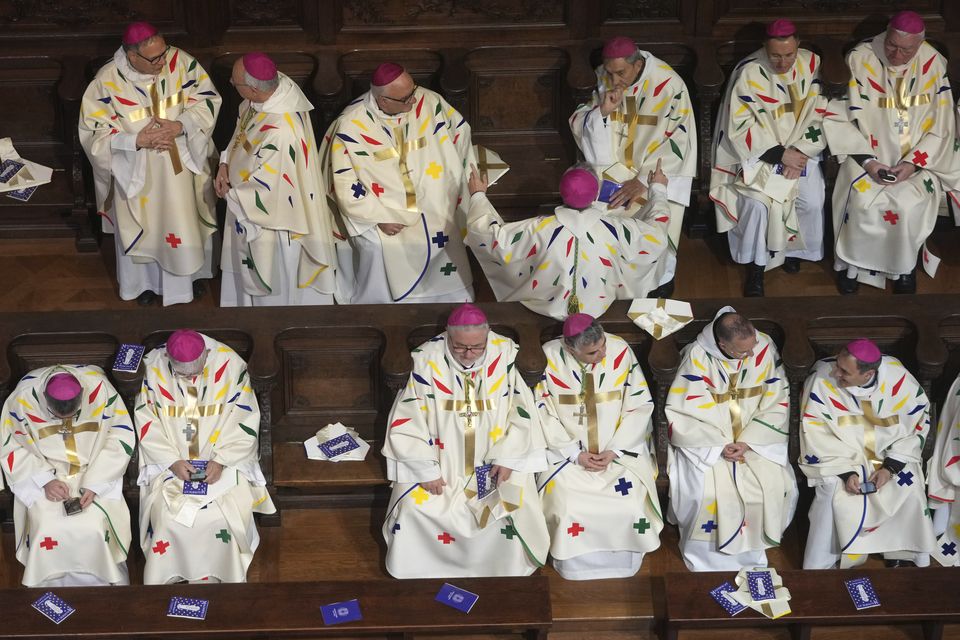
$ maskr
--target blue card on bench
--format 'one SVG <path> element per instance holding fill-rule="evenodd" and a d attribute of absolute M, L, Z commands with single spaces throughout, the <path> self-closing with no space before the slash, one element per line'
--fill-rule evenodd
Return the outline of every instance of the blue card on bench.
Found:
<path fill-rule="evenodd" d="M 170 599 L 167 616 L 172 617 L 200 620 L 205 620 L 209 604 L 208 600 L 177 596 Z"/>
<path fill-rule="evenodd" d="M 846 587 L 854 603 L 857 610 L 880 606 L 880 602 L 870 579 L 866 577 L 862 577 L 845 581 Z"/>
<path fill-rule="evenodd" d="M 747 608 L 744 605 L 738 602 L 728 595 L 728 592 L 737 591 L 729 582 L 725 582 L 711 591 L 710 594 L 730 616 L 735 616 Z"/>
<path fill-rule="evenodd" d="M 478 595 L 455 586 L 448 583 L 444 583 L 434 600 L 468 614 L 479 599 Z"/>
<path fill-rule="evenodd" d="M 122 343 L 116 356 L 113 366 L 113 371 L 132 372 L 137 371 L 145 351 L 144 345 L 140 345 L 127 343 Z"/>
<path fill-rule="evenodd" d="M 358 599 L 354 599 L 346 601 L 339 602 L 321 606 L 321 613 L 323 618 L 324 624 L 331 625 L 355 621 L 362 619 Z"/>
<path fill-rule="evenodd" d="M 56 624 L 60 624 L 65 619 L 75 612 L 75 609 L 60 598 L 51 592 L 47 592 L 32 604 L 33 607 Z"/>
<path fill-rule="evenodd" d="M 747 578 L 749 589 L 751 596 L 754 601 L 775 599 L 775 594 L 774 587 L 770 573 L 765 571 L 747 571 Z"/>

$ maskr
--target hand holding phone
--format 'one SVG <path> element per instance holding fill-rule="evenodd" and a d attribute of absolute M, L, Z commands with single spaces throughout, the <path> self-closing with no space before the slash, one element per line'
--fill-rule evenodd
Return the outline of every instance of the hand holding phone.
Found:
<path fill-rule="evenodd" d="M 860 483 L 860 493 L 864 495 L 874 493 L 878 490 L 875 482 L 869 481 L 864 481 Z"/>
<path fill-rule="evenodd" d="M 886 183 L 893 183 L 897 182 L 897 175 L 885 169 L 878 170 L 878 175 L 881 180 Z"/>

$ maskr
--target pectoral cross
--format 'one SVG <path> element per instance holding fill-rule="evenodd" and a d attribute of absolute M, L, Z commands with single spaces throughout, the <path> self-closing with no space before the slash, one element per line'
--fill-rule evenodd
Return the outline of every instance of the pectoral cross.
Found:
<path fill-rule="evenodd" d="M 80 470 L 81 465 L 77 450 L 75 434 L 85 432 L 99 432 L 99 423 L 91 422 L 75 425 L 73 418 L 64 418 L 61 424 L 42 428 L 38 430 L 38 440 L 55 435 L 62 436 L 67 461 L 69 466 L 68 476 L 76 475 Z"/>
<path fill-rule="evenodd" d="M 185 437 L 188 442 L 193 440 L 194 436 L 197 435 L 197 431 L 192 424 L 188 424 L 182 431 Z"/>
<path fill-rule="evenodd" d="M 149 86 L 149 93 L 152 105 L 145 110 L 147 115 L 153 116 L 159 118 L 165 118 L 167 108 L 174 106 L 182 101 L 183 97 L 182 91 L 177 92 L 176 94 L 165 99 L 161 100 L 157 87 L 156 82 Z M 175 139 L 169 150 L 172 168 L 175 174 L 180 174 L 183 169 Z"/>
<path fill-rule="evenodd" d="M 624 151 L 624 163 L 628 168 L 633 169 L 634 146 L 638 125 L 657 126 L 660 117 L 651 115 L 639 115 L 637 111 L 637 96 L 627 96 L 626 101 L 626 112 L 616 111 L 609 116 L 611 121 L 623 123 L 624 127 L 619 133 L 621 140 L 625 137 L 627 141 Z"/>
<path fill-rule="evenodd" d="M 234 151 L 238 148 L 242 146 L 247 153 L 252 153 L 253 148 L 248 139 L 246 132 L 255 113 L 254 109 L 249 106 L 241 118 L 238 128 L 238 134 L 231 150 L 231 159 Z"/>
<path fill-rule="evenodd" d="M 573 414 L 574 416 L 578 418 L 578 425 L 582 427 L 584 423 L 584 419 L 588 417 L 588 413 L 585 404 L 581 404 L 578 411 Z"/>
<path fill-rule="evenodd" d="M 578 426 L 583 426 L 586 419 L 588 450 L 592 453 L 599 453 L 599 431 L 597 405 L 602 403 L 620 400 L 622 396 L 622 391 L 618 389 L 601 393 L 596 393 L 593 373 L 584 366 L 581 370 L 581 377 L 582 385 L 580 394 L 558 394 L 558 401 L 560 405 L 574 404 L 578 405 L 578 409 L 572 415 L 578 419 Z"/>
<path fill-rule="evenodd" d="M 897 129 L 899 134 L 904 134 L 908 127 L 909 123 L 905 118 L 903 113 L 900 112 L 898 120 L 894 122 L 894 125 Z"/>
<path fill-rule="evenodd" d="M 738 388 L 738 378 L 740 377 L 742 370 L 734 372 L 729 372 L 730 384 L 727 391 L 723 393 L 710 392 L 716 404 L 720 404 L 727 403 L 731 420 L 731 424 L 734 440 L 738 439 L 744 427 L 742 419 L 740 403 L 741 400 L 762 395 L 764 391 L 763 387 L 759 386 L 746 388 Z"/>

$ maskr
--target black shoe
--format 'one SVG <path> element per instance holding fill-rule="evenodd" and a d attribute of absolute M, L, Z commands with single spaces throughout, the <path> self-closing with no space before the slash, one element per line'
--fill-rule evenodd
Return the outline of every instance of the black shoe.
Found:
<path fill-rule="evenodd" d="M 893 282 L 893 294 L 916 294 L 916 280 L 915 269 L 908 274 L 903 274 Z"/>
<path fill-rule="evenodd" d="M 138 306 L 149 306 L 153 304 L 157 297 L 157 294 L 150 290 L 146 290 L 139 295 L 136 299 Z"/>
<path fill-rule="evenodd" d="M 206 286 L 204 280 L 196 280 L 192 282 L 193 296 L 194 300 L 201 299 L 206 292 Z"/>
<path fill-rule="evenodd" d="M 782 267 L 783 271 L 790 274 L 794 274 L 800 272 L 800 259 L 795 257 L 786 257 Z"/>
<path fill-rule="evenodd" d="M 675 286 L 675 279 L 671 279 L 671 280 L 648 293 L 647 298 L 669 298 L 673 295 Z"/>
<path fill-rule="evenodd" d="M 746 266 L 746 270 L 747 274 L 743 292 L 744 297 L 764 297 L 764 273 L 765 267 L 751 263 Z"/>
<path fill-rule="evenodd" d="M 857 293 L 859 285 L 858 281 L 856 279 L 847 277 L 846 270 L 837 271 L 838 283 L 838 290 L 841 295 L 852 295 Z"/>

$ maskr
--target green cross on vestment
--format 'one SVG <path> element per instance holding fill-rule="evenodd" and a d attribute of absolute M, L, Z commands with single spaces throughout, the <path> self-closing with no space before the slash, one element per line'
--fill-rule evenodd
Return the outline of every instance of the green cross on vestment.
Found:
<path fill-rule="evenodd" d="M 229 543 L 231 539 L 230 533 L 225 529 L 221 529 L 220 532 L 215 535 L 216 538 L 221 539 L 223 543 Z"/>
<path fill-rule="evenodd" d="M 242 264 L 247 266 L 250 270 L 254 268 L 254 264 L 252 258 L 248 257 L 245 257 L 241 262 Z"/>
<path fill-rule="evenodd" d="M 453 272 L 457 271 L 457 266 L 452 263 L 448 263 L 443 267 L 439 269 L 445 276 L 449 276 Z"/>
<path fill-rule="evenodd" d="M 504 535 L 505 535 L 508 540 L 512 540 L 517 533 L 513 525 L 509 524 L 504 528 L 499 531 Z"/>
<path fill-rule="evenodd" d="M 644 534 L 646 530 L 651 527 L 646 519 L 640 518 L 632 527 L 638 530 L 638 534 Z"/>
<path fill-rule="evenodd" d="M 812 142 L 817 143 L 822 133 L 821 129 L 810 126 L 804 136 L 804 138 L 810 139 Z"/>
<path fill-rule="evenodd" d="M 923 181 L 923 183 L 928 193 L 934 193 L 934 185 L 932 179 L 928 178 Z"/>

